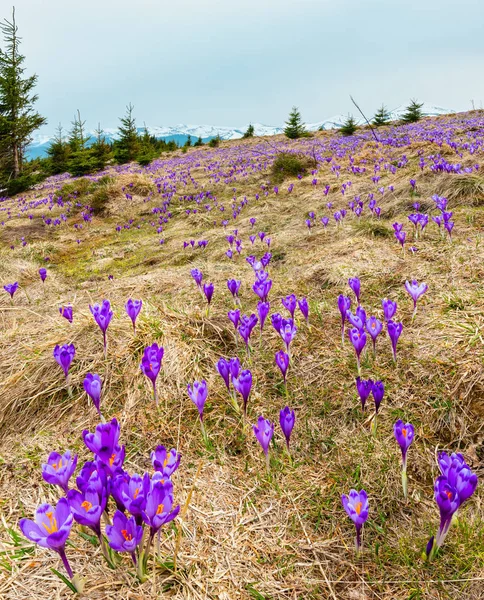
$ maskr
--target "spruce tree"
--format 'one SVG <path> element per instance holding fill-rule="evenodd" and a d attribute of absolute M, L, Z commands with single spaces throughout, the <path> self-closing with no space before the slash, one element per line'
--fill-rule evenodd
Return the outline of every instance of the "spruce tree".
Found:
<path fill-rule="evenodd" d="M 340 132 L 345 136 L 350 136 L 354 134 L 357 129 L 357 124 L 353 116 L 354 115 L 348 115 L 347 119 L 345 121 L 340 129 Z"/>
<path fill-rule="evenodd" d="M 254 136 L 254 131 L 255 133 L 254 126 L 251 124 L 250 123 L 246 131 L 243 136 L 243 138 L 250 138 Z"/>
<path fill-rule="evenodd" d="M 192 141 L 191 136 L 189 133 L 186 141 L 184 145 L 187 148 L 192 146 Z"/>
<path fill-rule="evenodd" d="M 300 113 L 297 107 L 293 107 L 289 115 L 289 117 L 285 125 L 284 133 L 288 138 L 292 139 L 296 139 L 306 135 L 307 133 Z"/>
<path fill-rule="evenodd" d="M 419 103 L 414 99 L 412 99 L 410 105 L 406 108 L 406 112 L 403 114 L 402 119 L 403 123 L 413 123 L 419 121 L 423 116 L 422 108 L 424 103 Z"/>
<path fill-rule="evenodd" d="M 388 110 L 386 109 L 385 105 L 382 104 L 381 108 L 377 111 L 373 118 L 373 124 L 377 127 L 385 125 L 390 121 L 390 114 Z"/>
<path fill-rule="evenodd" d="M 126 108 L 126 113 L 124 117 L 120 118 L 121 125 L 118 128 L 118 138 L 114 144 L 116 160 L 120 163 L 126 163 L 135 160 L 139 150 L 139 137 L 136 125 L 135 117 L 133 115 L 134 106 L 130 103 Z"/>
<path fill-rule="evenodd" d="M 92 172 L 95 168 L 91 154 L 88 148 L 88 144 L 90 137 L 86 132 L 85 123 L 82 119 L 78 109 L 72 122 L 72 128 L 69 134 L 68 143 L 71 151 L 68 162 L 68 170 L 71 175 L 76 176 L 81 176 Z"/>
<path fill-rule="evenodd" d="M 32 133 L 47 122 L 40 114 L 34 111 L 33 107 L 38 97 L 33 91 L 37 82 L 37 74 L 29 77 L 24 76 L 25 69 L 23 65 L 25 58 L 19 51 L 21 39 L 18 35 L 18 29 L 15 19 L 15 9 L 13 9 L 11 22 L 5 19 L 0 25 L 4 38 L 4 48 L 0 50 L 0 167 L 6 180 L 19 177 L 23 171 L 25 149 L 31 141 Z"/>
<path fill-rule="evenodd" d="M 71 151 L 71 149 L 64 135 L 64 131 L 62 125 L 59 123 L 56 133 L 52 140 L 50 145 L 47 150 L 47 154 L 49 158 L 49 172 L 54 175 L 56 174 L 63 173 L 68 171 L 68 163 Z"/>
<path fill-rule="evenodd" d="M 158 142 L 154 136 L 151 136 L 145 123 L 144 125 L 143 134 L 139 139 L 139 147 L 136 159 L 141 166 L 145 166 L 151 163 L 158 153 Z"/>
<path fill-rule="evenodd" d="M 199 136 L 197 140 L 194 144 L 195 147 L 199 147 L 204 145 L 203 141 L 201 136 Z"/>
<path fill-rule="evenodd" d="M 93 167 L 97 170 L 103 170 L 112 157 L 112 147 L 106 140 L 103 130 L 101 128 L 99 123 L 95 131 L 96 137 L 94 143 L 91 145 L 90 150 Z"/>

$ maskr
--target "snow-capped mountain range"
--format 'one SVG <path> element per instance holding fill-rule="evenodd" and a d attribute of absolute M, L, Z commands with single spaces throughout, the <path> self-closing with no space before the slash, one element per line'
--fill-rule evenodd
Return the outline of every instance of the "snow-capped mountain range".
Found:
<path fill-rule="evenodd" d="M 200 136 L 205 143 L 218 135 L 224 140 L 233 140 L 242 138 L 248 126 L 236 127 L 179 124 L 174 126 L 158 126 L 148 127 L 149 133 L 167 141 L 172 140 L 182 146 L 190 136 L 194 143 Z M 53 137 L 46 135 L 37 135 L 27 151 L 29 158 L 44 157 Z M 340 114 L 316 123 L 305 124 L 308 131 L 339 129 L 348 116 Z M 255 136 L 270 136 L 283 133 L 284 126 L 271 126 L 253 122 Z M 444 108 L 425 103 L 422 108 L 424 116 L 437 116 L 456 112 Z M 405 111 L 407 106 L 400 106 L 390 112 L 390 120 L 399 120 Z M 104 129 L 106 140 L 110 142 L 116 139 L 117 129 Z M 354 114 L 356 121 L 360 124 L 364 123 L 364 119 L 358 118 L 356 108 Z M 144 128 L 139 128 L 139 133 L 143 132 Z M 89 133 L 94 139 L 94 132 Z"/>

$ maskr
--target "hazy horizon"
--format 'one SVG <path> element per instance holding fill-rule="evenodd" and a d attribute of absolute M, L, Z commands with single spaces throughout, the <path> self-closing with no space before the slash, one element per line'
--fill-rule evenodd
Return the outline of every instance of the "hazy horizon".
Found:
<path fill-rule="evenodd" d="M 250 122 L 282 125 L 293 105 L 298 106 L 306 123 L 314 123 L 338 114 L 356 113 L 348 94 L 352 94 L 370 116 L 383 103 L 391 110 L 414 98 L 455 111 L 481 107 L 484 99 L 484 79 L 476 77 L 484 60 L 484 41 L 480 33 L 484 7 L 478 0 L 462 0 L 458 12 L 449 0 L 427 0 L 424 6 L 415 0 L 397 1 L 390 6 L 383 0 L 370 0 L 363 5 L 355 0 L 343 0 L 336 5 L 325 0 L 292 0 L 284 2 L 247 0 L 242 6 L 221 5 L 215 0 L 206 0 L 203 4 L 188 0 L 180 0 L 176 5 L 140 0 L 135 8 L 125 0 L 84 1 L 82 10 L 56 0 L 42 6 L 29 0 L 16 1 L 16 17 L 26 61 L 26 74 L 36 73 L 39 77 L 37 110 L 49 120 L 39 133 L 50 136 L 59 122 L 68 129 L 77 108 L 91 130 L 100 122 L 103 129 L 115 129 L 129 102 L 134 105 L 138 125 L 168 126 L 180 123 L 238 127 Z M 11 17 L 11 6 L 3 6 L 0 19 Z"/>

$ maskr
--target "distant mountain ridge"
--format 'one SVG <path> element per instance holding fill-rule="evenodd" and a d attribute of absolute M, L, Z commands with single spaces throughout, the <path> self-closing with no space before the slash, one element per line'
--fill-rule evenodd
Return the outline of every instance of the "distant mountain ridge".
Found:
<path fill-rule="evenodd" d="M 151 126 L 147 127 L 150 134 L 168 142 L 172 140 L 182 146 L 190 135 L 194 143 L 200 136 L 205 143 L 219 135 L 222 140 L 233 140 L 242 138 L 248 126 L 236 127 L 201 125 L 180 124 L 173 126 Z M 46 157 L 47 150 L 54 136 L 40 135 L 34 139 L 27 151 L 28 158 Z M 308 131 L 327 130 L 340 128 L 348 116 L 340 114 L 316 123 L 307 123 L 306 127 Z M 284 126 L 271 126 L 253 122 L 254 136 L 270 136 L 284 133 Z M 437 116 L 456 112 L 455 111 L 424 103 L 422 109 L 424 116 Z M 390 112 L 390 120 L 399 120 L 406 110 L 406 106 L 400 106 Z M 108 128 L 103 131 L 107 141 L 111 142 L 116 139 L 117 129 Z M 355 116 L 357 124 L 364 124 L 364 120 Z M 139 134 L 143 133 L 144 128 L 138 128 Z M 94 138 L 94 132 L 88 132 Z"/>

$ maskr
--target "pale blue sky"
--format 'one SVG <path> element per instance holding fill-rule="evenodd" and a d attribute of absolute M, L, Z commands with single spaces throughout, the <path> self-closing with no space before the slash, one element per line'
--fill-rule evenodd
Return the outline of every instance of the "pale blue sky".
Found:
<path fill-rule="evenodd" d="M 115 127 L 127 103 L 132 101 L 139 124 L 166 125 L 185 123 L 236 126 L 252 121 L 275 125 L 283 123 L 292 105 L 298 105 L 306 122 L 316 122 L 339 113 L 353 112 L 349 97 L 350 92 L 371 115 L 382 102 L 392 109 L 414 98 L 455 110 L 469 110 L 473 98 L 477 107 L 484 104 L 484 0 L 262 0 L 115 0 L 16 0 L 17 20 L 29 71 L 38 73 L 39 111 L 50 120 L 45 132 L 53 131 L 60 120 L 67 127 L 77 107 L 93 129 L 99 120 L 104 128 Z M 11 2 L 0 0 L 0 17 L 10 16 Z"/>

